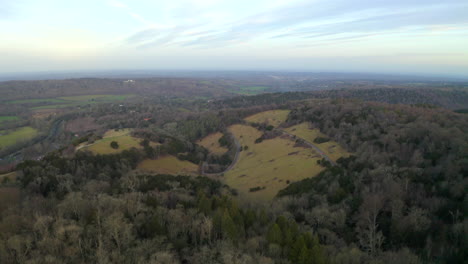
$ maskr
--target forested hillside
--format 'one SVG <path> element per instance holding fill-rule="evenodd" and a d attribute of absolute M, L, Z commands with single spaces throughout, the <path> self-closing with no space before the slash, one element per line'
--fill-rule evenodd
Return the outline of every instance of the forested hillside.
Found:
<path fill-rule="evenodd" d="M 19 163 L 10 174 L 0 175 L 0 263 L 308 263 L 462 263 L 466 258 L 467 229 L 468 115 L 437 107 L 372 102 L 335 96 L 325 99 L 326 93 L 278 93 L 211 101 L 150 99 L 129 102 L 124 105 L 105 103 L 62 116 L 63 128 L 60 148 L 36 159 Z M 311 124 L 304 132 L 316 131 L 320 136 L 310 144 L 336 142 L 343 150 L 343 157 L 336 160 L 337 165 L 315 156 L 314 165 L 320 167 L 318 175 L 312 174 L 304 180 L 280 183 L 285 186 L 273 200 L 249 201 L 229 185 L 225 178 L 249 179 L 244 175 L 221 173 L 235 160 L 236 152 L 241 150 L 244 164 L 253 154 L 262 157 L 261 146 L 270 146 L 282 142 L 291 148 L 307 148 L 302 139 L 282 134 L 282 130 L 292 131 L 304 124 Z M 161 160 L 174 161 L 175 166 L 189 165 L 196 170 L 191 176 L 148 172 L 141 169 L 143 162 L 155 170 Z M 209 135 L 218 135 L 214 143 L 224 148 L 224 152 L 214 153 L 200 142 Z M 231 133 L 232 125 L 254 131 L 256 135 L 248 145 L 244 134 Z M 274 126 L 258 117 L 280 112 L 286 120 L 274 119 Z M 251 178 L 257 166 L 240 166 Z M 269 158 L 263 162 L 272 166 L 272 174 L 277 173 L 275 159 Z M 273 180 L 281 180 L 285 175 L 267 175 Z M 245 192 L 261 192 L 265 187 L 259 186 Z M 206 173 L 201 169 L 206 165 L 214 174 Z M 124 140 L 135 143 L 126 149 Z M 239 150 L 234 138 L 243 143 Z M 294 157 L 296 150 L 284 156 Z"/>

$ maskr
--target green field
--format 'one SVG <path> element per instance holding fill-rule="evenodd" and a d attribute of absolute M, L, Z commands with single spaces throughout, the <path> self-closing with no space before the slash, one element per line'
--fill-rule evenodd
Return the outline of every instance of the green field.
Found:
<path fill-rule="evenodd" d="M 6 102 L 9 104 L 14 104 L 29 105 L 32 110 L 47 109 L 52 109 L 70 107 L 82 105 L 87 104 L 92 104 L 100 102 L 107 102 L 122 101 L 130 97 L 132 97 L 135 95 L 113 95 L 104 94 L 100 95 L 89 95 L 71 96 L 52 98 L 31 99 L 17 100 Z"/>
<path fill-rule="evenodd" d="M 246 95 L 255 95 L 263 92 L 270 88 L 269 87 L 263 86 L 246 86 L 237 88 L 233 89 L 230 89 L 230 91 L 237 94 Z"/>
<path fill-rule="evenodd" d="M 10 121 L 15 121 L 20 119 L 16 116 L 0 116 L 0 123 Z"/>
<path fill-rule="evenodd" d="M 248 122 L 255 123 L 265 123 L 272 126 L 277 127 L 286 120 L 290 110 L 269 110 L 252 115 L 244 119 Z"/>
<path fill-rule="evenodd" d="M 31 99 L 17 100 L 6 102 L 8 104 L 47 104 L 60 103 L 64 103 L 65 101 L 61 99 L 51 98 L 42 98 L 40 99 Z"/>
<path fill-rule="evenodd" d="M 99 102 L 114 101 L 119 101 L 124 100 L 129 97 L 134 96 L 132 95 L 84 95 L 80 96 L 75 96 L 59 97 L 59 99 L 75 102 L 91 102 L 95 101 Z"/>
<path fill-rule="evenodd" d="M 63 108 L 74 106 L 73 104 L 61 104 L 57 105 L 47 105 L 35 107 L 29 108 L 32 110 L 48 109 L 52 109 Z"/>
<path fill-rule="evenodd" d="M 22 127 L 15 130 L 0 130 L 0 148 L 11 146 L 19 142 L 30 140 L 36 136 L 38 132 L 37 130 L 31 127 Z"/>
<path fill-rule="evenodd" d="M 143 161 L 138 165 L 137 169 L 146 172 L 150 172 L 160 174 L 183 175 L 198 175 L 198 166 L 195 164 L 188 161 L 182 161 L 171 155 L 168 155 L 154 160 L 148 159 Z"/>
<path fill-rule="evenodd" d="M 318 137 L 322 137 L 327 138 L 327 136 L 323 134 L 316 128 L 312 128 L 310 123 L 305 122 L 285 129 L 283 129 L 287 132 L 303 139 L 313 144 L 322 150 L 331 159 L 335 161 L 341 157 L 346 157 L 350 154 L 342 147 L 337 143 L 333 141 L 329 141 L 324 143 L 314 143 L 314 140 Z"/>
<path fill-rule="evenodd" d="M 241 152 L 238 161 L 230 171 L 226 172 L 224 176 L 226 184 L 239 191 L 239 198 L 251 201 L 267 201 L 273 199 L 277 192 L 288 185 L 288 182 L 293 182 L 314 176 L 321 172 L 324 168 L 317 164 L 317 160 L 322 158 L 312 150 L 313 149 L 296 146 L 294 141 L 287 137 L 279 137 L 272 139 L 264 140 L 263 142 L 255 144 L 255 140 L 261 136 L 262 132 L 250 126 L 244 125 L 234 125 L 229 127 L 229 131 L 234 135 L 243 147 L 247 146 L 248 149 Z M 259 187 L 260 190 L 252 192 L 251 189 Z"/>

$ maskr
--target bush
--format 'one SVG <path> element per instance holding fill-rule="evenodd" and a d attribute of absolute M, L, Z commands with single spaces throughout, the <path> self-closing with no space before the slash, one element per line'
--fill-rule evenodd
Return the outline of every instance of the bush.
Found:
<path fill-rule="evenodd" d="M 262 190 L 266 188 L 267 187 L 262 187 L 258 186 L 256 187 L 251 188 L 250 187 L 249 192 L 254 192 Z"/>
<path fill-rule="evenodd" d="M 118 149 L 119 147 L 118 142 L 114 141 L 113 140 L 110 144 L 110 147 L 114 149 Z"/>
<path fill-rule="evenodd" d="M 316 138 L 315 138 L 313 142 L 318 144 L 323 143 L 330 141 L 330 139 L 328 138 L 322 137 L 318 137 Z"/>

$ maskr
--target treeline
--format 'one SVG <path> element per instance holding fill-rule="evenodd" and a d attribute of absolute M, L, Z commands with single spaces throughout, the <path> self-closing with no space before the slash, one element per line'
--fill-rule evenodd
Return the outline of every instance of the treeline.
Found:
<path fill-rule="evenodd" d="M 268 105 L 275 104 L 279 105 L 288 104 L 288 102 L 310 99 L 325 99 L 329 98 L 336 99 L 357 99 L 361 100 L 395 104 L 405 104 L 426 107 L 443 107 L 449 109 L 468 108 L 468 91 L 465 89 L 441 89 L 401 88 L 361 88 L 359 89 L 343 89 L 323 90 L 307 92 L 294 92 L 282 93 L 262 94 L 254 96 L 247 96 L 237 97 L 216 101 L 212 105 L 217 108 L 224 107 L 230 107 L 234 108 L 249 107 L 253 105 Z"/>

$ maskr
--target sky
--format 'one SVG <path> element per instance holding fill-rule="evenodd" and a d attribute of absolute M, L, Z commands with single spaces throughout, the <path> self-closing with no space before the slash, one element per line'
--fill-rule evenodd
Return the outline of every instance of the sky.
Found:
<path fill-rule="evenodd" d="M 468 0 L 261 0 L 66 0 L 0 0 L 0 73 L 23 72 L 97 70 L 246 70 L 362 72 L 428 74 L 468 76 Z"/>

